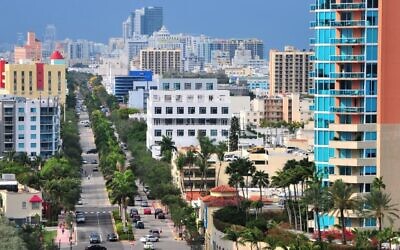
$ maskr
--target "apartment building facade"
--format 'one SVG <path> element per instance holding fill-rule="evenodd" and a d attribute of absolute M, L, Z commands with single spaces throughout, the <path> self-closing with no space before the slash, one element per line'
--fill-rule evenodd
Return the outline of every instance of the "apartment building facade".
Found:
<path fill-rule="evenodd" d="M 160 86 L 159 90 L 151 90 L 147 104 L 147 148 L 151 148 L 158 145 L 163 136 L 171 137 L 177 147 L 182 147 L 195 146 L 199 144 L 197 138 L 199 134 L 210 137 L 216 141 L 225 141 L 228 137 L 230 126 L 231 112 L 229 91 L 223 90 L 217 90 L 217 79 L 178 78 L 176 79 L 160 79 Z"/>
<path fill-rule="evenodd" d="M 59 100 L 57 98 L 29 99 L 22 97 L 4 95 L 0 97 L 0 155 L 3 156 L 9 152 L 25 152 L 29 156 L 40 156 L 46 158 L 56 154 L 61 146 L 60 135 L 60 118 L 61 112 Z"/>
<path fill-rule="evenodd" d="M 22 59 L 22 61 L 26 60 L 37 61 L 41 61 L 42 59 L 42 43 L 36 38 L 36 34 L 33 32 L 28 32 L 27 35 L 27 40 L 26 44 L 20 47 L 18 47 L 18 46 L 14 48 L 14 63 L 19 63 Z"/>
<path fill-rule="evenodd" d="M 312 91 L 315 95 L 315 138 L 314 145 L 316 170 L 323 174 L 324 186 L 339 179 L 353 186 L 355 193 L 360 194 L 370 192 L 373 179 L 377 176 L 377 126 L 377 101 L 378 23 L 378 0 L 361 1 L 363 0 L 329 2 L 324 0 L 317 0 L 315 4 L 311 6 L 311 10 L 315 15 L 315 21 L 310 24 L 315 31 L 315 38 L 311 42 L 315 46 L 314 77 L 315 85 Z M 374 218 L 364 218 L 350 211 L 346 214 L 345 223 L 347 227 L 376 227 L 377 223 Z M 327 215 L 321 218 L 322 227 L 331 227 L 339 222 L 337 217 Z"/>
<path fill-rule="evenodd" d="M 181 50 L 177 49 L 158 49 L 148 48 L 140 51 L 140 69 L 145 70 L 151 70 L 155 74 L 161 75 L 167 72 L 182 72 L 182 54 Z"/>
<path fill-rule="evenodd" d="M 312 86 L 312 80 L 309 76 L 310 72 L 312 71 L 313 65 L 311 58 L 315 53 L 311 51 L 300 51 L 291 46 L 285 46 L 284 51 L 272 50 L 269 51 L 270 59 L 269 65 L 270 79 L 270 89 L 269 93 L 272 95 L 291 93 L 308 93 L 308 91 Z"/>

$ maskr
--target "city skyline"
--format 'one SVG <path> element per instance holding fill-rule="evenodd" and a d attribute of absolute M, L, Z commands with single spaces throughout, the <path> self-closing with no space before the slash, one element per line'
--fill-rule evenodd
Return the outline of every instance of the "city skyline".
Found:
<path fill-rule="evenodd" d="M 203 34 L 214 38 L 258 38 L 263 40 L 265 44 L 265 55 L 270 48 L 280 49 L 285 45 L 292 45 L 301 49 L 309 49 L 309 38 L 313 35 L 309 28 L 309 22 L 312 18 L 311 14 L 307 15 L 312 0 L 295 1 L 287 0 L 276 2 L 253 0 L 249 2 L 237 2 L 233 3 L 226 0 L 222 0 L 215 3 L 210 0 L 188 3 L 181 0 L 171 0 L 167 2 L 159 0 L 137 1 L 122 0 L 116 5 L 104 0 L 96 1 L 95 7 L 92 1 L 84 2 L 76 0 L 69 1 L 68 6 L 44 0 L 39 3 L 22 0 L 17 3 L 9 2 L 4 2 L 4 9 L 10 10 L 0 17 L 3 23 L 13 23 L 12 27 L 3 26 L 0 43 L 16 44 L 17 40 L 17 33 L 36 32 L 39 39 L 43 40 L 46 24 L 54 24 L 57 28 L 57 38 L 86 39 L 104 43 L 108 43 L 108 38 L 122 36 L 122 29 L 121 24 L 129 13 L 135 9 L 147 6 L 160 6 L 164 8 L 164 23 L 172 33 L 181 33 L 197 35 Z M 281 12 L 276 10 L 286 11 L 288 18 L 281 18 Z M 62 9 L 63 16 L 59 15 L 58 9 Z M 20 8 L 22 1 L 25 8 Z M 279 17 L 279 25 L 276 24 Z"/>

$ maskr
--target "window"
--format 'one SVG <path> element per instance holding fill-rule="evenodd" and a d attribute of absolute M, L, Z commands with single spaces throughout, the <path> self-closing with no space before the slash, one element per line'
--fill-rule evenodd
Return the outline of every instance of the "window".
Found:
<path fill-rule="evenodd" d="M 227 107 L 222 107 L 222 111 L 221 109 L 222 113 L 223 114 L 228 114 L 229 112 L 229 108 Z"/>
<path fill-rule="evenodd" d="M 339 175 L 350 175 L 352 174 L 352 170 L 351 167 L 340 167 L 339 170 Z"/>
<path fill-rule="evenodd" d="M 184 89 L 187 90 L 191 90 L 191 83 L 184 83 Z"/>
<path fill-rule="evenodd" d="M 195 89 L 198 90 L 202 89 L 202 83 L 195 83 Z"/>
<path fill-rule="evenodd" d="M 221 132 L 222 136 L 227 137 L 229 133 L 229 131 L 227 130 L 222 130 Z"/>
<path fill-rule="evenodd" d="M 376 156 L 376 149 L 365 149 L 365 157 L 368 158 L 375 158 Z"/>
<path fill-rule="evenodd" d="M 24 129 L 24 125 L 18 125 L 18 129 L 19 131 L 23 131 Z"/>
<path fill-rule="evenodd" d="M 162 136 L 161 131 L 162 130 L 156 129 L 158 130 L 154 130 L 154 136 L 157 137 L 161 137 Z"/>
<path fill-rule="evenodd" d="M 209 90 L 213 90 L 214 88 L 214 87 L 213 83 L 206 83 L 206 89 Z"/>
<path fill-rule="evenodd" d="M 24 134 L 18 134 L 18 139 L 24 139 Z"/>
<path fill-rule="evenodd" d="M 166 136 L 168 137 L 172 137 L 173 133 L 173 130 L 166 130 Z"/>
<path fill-rule="evenodd" d="M 22 121 L 20 122 L 24 121 L 24 117 L 23 116 L 19 116 L 21 117 L 18 117 L 18 121 Z"/>
<path fill-rule="evenodd" d="M 163 90 L 169 90 L 169 83 L 164 83 L 162 84 Z"/>
<path fill-rule="evenodd" d="M 30 128 L 32 130 L 36 130 L 36 125 L 31 125 Z"/>
<path fill-rule="evenodd" d="M 218 108 L 216 107 L 210 107 L 210 113 L 213 114 L 217 114 L 218 112 Z"/>
<path fill-rule="evenodd" d="M 177 114 L 184 114 L 184 107 L 177 107 Z"/>
<path fill-rule="evenodd" d="M 173 119 L 165 119 L 165 125 L 172 125 L 173 123 Z"/>
<path fill-rule="evenodd" d="M 30 139 L 36 139 L 36 134 L 31 134 L 30 137 Z"/>
<path fill-rule="evenodd" d="M 206 114 L 207 113 L 206 108 L 207 107 L 199 107 L 199 114 Z"/>
<path fill-rule="evenodd" d="M 195 130 L 188 130 L 188 136 L 193 137 L 195 136 Z"/>
<path fill-rule="evenodd" d="M 173 107 L 166 107 L 166 114 L 173 114 Z"/>
<path fill-rule="evenodd" d="M 33 202 L 32 205 L 32 210 L 36 210 L 40 209 L 40 202 Z"/>
<path fill-rule="evenodd" d="M 22 202 L 22 209 L 26 209 L 27 207 L 27 203 L 26 202 Z"/>
<path fill-rule="evenodd" d="M 366 175 L 376 175 L 376 166 L 366 166 L 363 168 L 363 172 L 362 170 L 361 174 Z"/>
<path fill-rule="evenodd" d="M 364 227 L 376 227 L 376 219 L 374 218 L 364 218 Z"/>
<path fill-rule="evenodd" d="M 221 125 L 228 125 L 228 119 L 221 119 Z"/>
<path fill-rule="evenodd" d="M 18 108 L 18 112 L 20 113 L 24 113 L 24 108 Z"/>
<path fill-rule="evenodd" d="M 184 130 L 178 129 L 177 132 L 177 136 L 184 136 Z"/>
<path fill-rule="evenodd" d="M 30 111 L 32 113 L 36 113 L 36 108 L 31 108 Z"/>
<path fill-rule="evenodd" d="M 24 143 L 18 143 L 18 148 L 20 149 L 24 149 Z"/>
<path fill-rule="evenodd" d="M 155 114 L 162 114 L 162 110 L 161 107 L 156 107 L 154 108 L 155 112 L 154 110 Z"/>
<path fill-rule="evenodd" d="M 184 119 L 176 119 L 176 124 L 179 125 L 183 125 L 184 123 Z"/>
<path fill-rule="evenodd" d="M 195 114 L 195 107 L 188 107 L 188 114 Z"/>
<path fill-rule="evenodd" d="M 31 122 L 35 122 L 36 120 L 36 116 L 32 116 L 30 119 Z"/>
<path fill-rule="evenodd" d="M 174 83 L 174 90 L 180 90 L 181 88 L 181 84 L 179 83 Z"/>
<path fill-rule="evenodd" d="M 36 148 L 37 144 L 36 143 L 32 143 L 30 144 L 31 148 Z"/>
<path fill-rule="evenodd" d="M 377 135 L 376 132 L 365 132 L 365 140 L 375 140 L 377 139 Z"/>
<path fill-rule="evenodd" d="M 212 129 L 211 131 L 210 129 L 210 136 L 212 137 L 216 137 L 217 135 L 218 134 L 216 129 Z"/>
<path fill-rule="evenodd" d="M 171 102 L 172 98 L 171 95 L 165 95 L 164 97 L 164 101 L 167 102 Z"/>
<path fill-rule="evenodd" d="M 202 136 L 207 136 L 206 132 L 207 131 L 202 129 L 200 130 L 199 131 L 199 135 Z"/>
<path fill-rule="evenodd" d="M 205 125 L 205 119 L 198 119 L 198 124 L 201 125 Z"/>

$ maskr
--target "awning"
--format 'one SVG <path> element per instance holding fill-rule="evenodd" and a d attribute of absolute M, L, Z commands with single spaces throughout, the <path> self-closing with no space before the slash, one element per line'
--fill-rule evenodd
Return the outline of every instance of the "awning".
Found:
<path fill-rule="evenodd" d="M 43 200 L 37 195 L 33 195 L 29 201 L 29 202 L 34 203 L 42 202 Z"/>

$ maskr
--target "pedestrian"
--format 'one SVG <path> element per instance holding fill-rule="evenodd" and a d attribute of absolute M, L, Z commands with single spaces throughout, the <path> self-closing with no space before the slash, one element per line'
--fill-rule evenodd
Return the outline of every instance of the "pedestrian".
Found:
<path fill-rule="evenodd" d="M 154 213 L 154 217 L 156 220 L 157 216 L 157 213 L 155 211 Z"/>
<path fill-rule="evenodd" d="M 62 234 L 64 234 L 64 227 L 62 227 Z"/>

